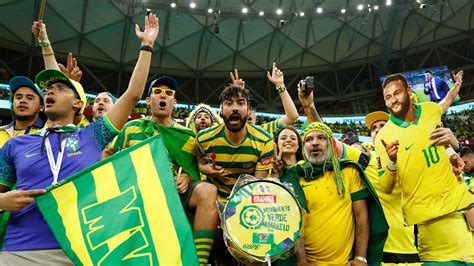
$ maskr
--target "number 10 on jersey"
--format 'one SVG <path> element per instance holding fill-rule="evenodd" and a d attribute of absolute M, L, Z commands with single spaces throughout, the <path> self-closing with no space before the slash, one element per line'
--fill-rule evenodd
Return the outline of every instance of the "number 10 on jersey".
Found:
<path fill-rule="evenodd" d="M 439 163 L 440 159 L 438 152 L 437 146 L 430 145 L 427 149 L 423 149 L 422 151 L 428 167 L 429 167 L 433 164 Z"/>

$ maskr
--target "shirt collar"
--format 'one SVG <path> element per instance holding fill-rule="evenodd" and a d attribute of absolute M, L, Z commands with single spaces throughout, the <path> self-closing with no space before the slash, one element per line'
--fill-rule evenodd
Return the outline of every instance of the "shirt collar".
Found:
<path fill-rule="evenodd" d="M 44 121 L 39 115 L 38 117 L 32 125 L 26 128 L 25 134 L 28 134 L 30 128 L 34 127 L 38 128 L 38 129 L 43 127 L 45 123 L 45 119 Z M 13 120 L 12 122 L 6 125 L 1 128 L 2 130 L 6 130 L 7 131 L 11 129 L 13 130 L 15 125 L 16 120 Z"/>
<path fill-rule="evenodd" d="M 406 128 L 412 124 L 417 125 L 420 117 L 421 117 L 421 115 L 422 109 L 420 105 L 416 104 L 415 105 L 415 114 L 416 120 L 412 123 L 409 122 L 395 117 L 391 114 L 389 119 L 395 124 L 400 127 L 405 128 Z"/>

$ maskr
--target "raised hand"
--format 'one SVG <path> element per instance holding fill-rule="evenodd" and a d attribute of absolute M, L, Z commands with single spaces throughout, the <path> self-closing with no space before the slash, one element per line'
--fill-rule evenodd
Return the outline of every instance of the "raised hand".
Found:
<path fill-rule="evenodd" d="M 274 84 L 277 88 L 283 85 L 284 85 L 284 75 L 282 71 L 276 67 L 276 63 L 274 62 L 272 66 L 272 71 L 271 75 L 267 70 L 267 76 L 268 80 Z"/>
<path fill-rule="evenodd" d="M 0 193 L 0 208 L 6 211 L 17 211 L 25 207 L 34 202 L 34 198 L 32 196 L 43 194 L 47 191 L 43 189 L 34 189 L 32 190 L 15 190 L 4 193 Z"/>
<path fill-rule="evenodd" d="M 297 85 L 298 95 L 301 105 L 305 107 L 310 106 L 314 103 L 314 95 L 312 90 L 309 94 L 306 94 L 302 91 L 300 87 L 300 83 L 298 81 Z"/>
<path fill-rule="evenodd" d="M 273 170 L 271 170 L 275 173 L 279 173 L 283 170 L 284 164 L 284 163 L 281 158 L 282 158 L 282 149 L 280 148 L 278 153 L 275 158 L 274 156 L 273 165 Z"/>
<path fill-rule="evenodd" d="M 463 70 L 459 70 L 461 71 L 458 71 L 458 73 L 454 74 L 454 72 L 452 72 L 453 78 L 456 83 L 458 82 L 462 84 L 463 72 Z"/>
<path fill-rule="evenodd" d="M 46 26 L 41 19 L 38 21 L 34 21 L 32 25 L 32 32 L 36 39 L 41 41 L 48 40 L 47 32 L 46 30 Z"/>
<path fill-rule="evenodd" d="M 66 68 L 63 64 L 59 63 L 58 62 L 59 69 L 60 67 L 61 72 L 65 73 L 69 78 L 75 81 L 80 82 L 80 80 L 82 76 L 82 72 L 77 63 L 76 57 L 75 59 L 72 54 L 73 53 L 69 53 L 68 56 L 67 63 Z"/>
<path fill-rule="evenodd" d="M 153 45 L 158 35 L 159 31 L 159 23 L 158 19 L 156 15 L 152 13 L 149 14 L 151 15 L 145 16 L 145 28 L 143 32 L 140 29 L 139 25 L 137 23 L 135 26 L 135 32 L 142 45 L 154 46 Z"/>
<path fill-rule="evenodd" d="M 239 78 L 238 70 L 236 69 L 234 69 L 234 72 L 230 72 L 230 77 L 232 81 L 232 84 L 238 86 L 245 87 L 245 81 L 243 79 Z"/>
<path fill-rule="evenodd" d="M 382 139 L 382 143 L 385 147 L 385 148 L 390 160 L 395 163 L 397 162 L 397 156 L 398 148 L 399 144 L 397 139 L 393 142 L 388 144 Z"/>

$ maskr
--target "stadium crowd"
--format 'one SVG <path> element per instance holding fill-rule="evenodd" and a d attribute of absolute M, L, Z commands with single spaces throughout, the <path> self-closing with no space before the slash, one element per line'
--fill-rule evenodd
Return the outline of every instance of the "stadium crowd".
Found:
<path fill-rule="evenodd" d="M 474 139 L 474 110 L 466 110 L 461 112 L 444 115 L 442 117 L 442 121 L 445 126 L 450 128 L 455 132 L 453 132 L 460 142 L 468 140 Z M 325 123 L 331 128 L 334 133 L 344 134 L 350 132 L 355 132 L 360 136 L 365 136 L 370 137 L 370 131 L 363 122 L 336 122 L 334 123 Z M 186 120 L 193 109 L 184 107 L 176 107 L 173 111 L 173 117 L 179 121 L 183 121 Z M 143 117 L 150 114 L 149 106 L 145 103 L 139 102 L 133 110 L 132 117 Z M 274 119 L 271 117 L 257 114 L 255 125 L 261 125 L 269 122 Z M 87 116 L 90 117 L 92 114 L 92 109 L 94 102 L 94 98 L 87 96 L 87 100 L 86 113 L 91 114 Z M 300 130 L 304 123 L 304 119 L 299 119 L 294 122 L 293 126 Z M 6 94 L 9 100 L 9 90 Z M 356 116 L 360 114 L 352 114 Z"/>
<path fill-rule="evenodd" d="M 10 81 L 13 122 L 0 128 L 0 207 L 5 228 L 0 256 L 0 265 L 72 265 L 71 254 L 66 255 L 36 204 L 34 196 L 44 194 L 46 188 L 108 157 L 128 152 L 130 147 L 158 135 L 162 136 L 181 203 L 191 226 L 199 264 L 228 265 L 262 262 L 247 252 L 226 247 L 231 239 L 223 224 L 228 217 L 215 205 L 230 206 L 235 186 L 242 186 L 237 181 L 244 174 L 275 184 L 287 183 L 302 210 L 301 230 L 287 236 L 289 243 L 267 252 L 276 265 L 347 265 L 390 264 L 465 265 L 473 263 L 474 195 L 471 181 L 474 171 L 474 154 L 469 148 L 460 146 L 458 140 L 472 138 L 473 121 L 472 110 L 456 115 L 443 116 L 459 93 L 463 78 L 462 70 L 452 76 L 456 84 L 440 102 L 412 103 L 411 90 L 404 75 L 396 74 L 386 76 L 381 90 L 388 112 L 381 110 L 366 115 L 364 123 L 323 123 L 314 104 L 313 90 L 298 83 L 298 99 L 305 114 L 300 115 L 285 86 L 284 73 L 275 63 L 266 75 L 279 94 L 285 113 L 277 119 L 256 116 L 256 105 L 252 104 L 250 92 L 236 69 L 230 73 L 231 82 L 222 88 L 218 113 L 205 104 L 197 105 L 193 110 L 175 107 L 179 99 L 175 97 L 178 84 L 173 77 L 163 76 L 146 85 L 154 44 L 159 32 L 159 21 L 154 13 L 145 18 L 143 32 L 137 24 L 134 32 L 141 44 L 138 58 L 126 91 L 118 99 L 108 92 L 99 93 L 94 99 L 87 99 L 80 81 L 82 73 L 74 57 L 70 54 L 66 68 L 57 63 L 44 21 L 34 21 L 32 31 L 42 50 L 45 67 L 34 79 L 16 75 Z M 300 213 L 295 210 L 286 216 L 270 216 L 281 221 L 279 225 L 268 223 L 253 225 L 258 214 L 252 204 L 253 212 L 243 213 L 239 226 L 256 234 L 260 227 L 270 227 L 275 231 L 285 231 L 287 219 Z M 351 137 L 350 132 L 371 137 L 372 143 L 361 143 Z M 258 235 L 257 241 L 268 241 L 269 235 Z M 335 138 L 334 133 L 348 134 L 344 139 Z M 136 105 L 144 93 L 147 103 Z M 192 161 L 183 158 L 183 154 L 192 154 Z M 254 200 L 273 200 L 265 196 Z M 175 150 L 181 139 L 186 140 Z"/>

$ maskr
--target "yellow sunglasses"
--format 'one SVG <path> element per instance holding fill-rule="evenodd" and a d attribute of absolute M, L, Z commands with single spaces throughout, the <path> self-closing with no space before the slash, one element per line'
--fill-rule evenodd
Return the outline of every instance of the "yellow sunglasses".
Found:
<path fill-rule="evenodd" d="M 158 87 L 154 87 L 153 89 L 152 87 L 152 93 L 155 95 L 160 96 L 158 95 L 163 95 L 167 96 L 172 97 L 175 95 L 175 91 L 173 90 L 167 89 L 163 89 Z"/>

